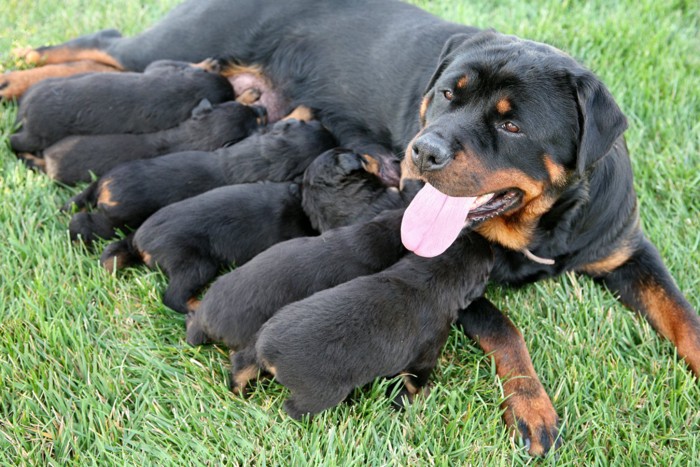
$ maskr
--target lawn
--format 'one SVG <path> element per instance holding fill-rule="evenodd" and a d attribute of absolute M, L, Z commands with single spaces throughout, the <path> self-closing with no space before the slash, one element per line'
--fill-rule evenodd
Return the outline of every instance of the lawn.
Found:
<path fill-rule="evenodd" d="M 70 243 L 67 232 L 68 217 L 56 208 L 78 189 L 60 186 L 24 168 L 9 150 L 8 135 L 12 132 L 16 106 L 0 103 L 0 268 L 0 464 L 5 465 L 90 464 L 111 465 L 229 464 L 286 465 L 516 465 L 532 463 L 522 447 L 512 441 L 500 419 L 499 405 L 503 397 L 491 360 L 455 328 L 434 376 L 432 393 L 403 412 L 394 412 L 384 394 L 387 383 L 380 381 L 355 396 L 354 403 L 341 405 L 308 422 L 294 422 L 281 409 L 287 390 L 273 382 L 257 384 L 246 401 L 235 397 L 226 389 L 227 351 L 217 347 L 190 348 L 184 341 L 184 318 L 164 307 L 158 299 L 166 281 L 160 273 L 136 268 L 113 277 L 99 267 L 97 255 Z M 607 85 L 630 120 L 627 139 L 633 162 L 643 227 L 658 248 L 679 285 L 695 308 L 700 307 L 700 5 L 693 1 L 473 0 L 435 0 L 416 2 L 447 19 L 511 33 L 560 47 L 593 69 Z M 521 329 L 530 348 L 534 364 L 563 421 L 564 443 L 556 463 L 563 465 L 623 464 L 684 465 L 700 463 L 700 384 L 675 355 L 673 345 L 659 338 L 647 323 L 619 305 L 611 294 L 584 278 L 568 275 L 518 290 L 490 288 L 488 294 Z M 103 28 L 115 27 L 127 34 L 138 32 L 164 14 L 177 0 L 64 0 L 3 0 L 0 6 L 0 66 L 4 71 L 20 65 L 9 53 L 13 47 L 54 43 Z"/>

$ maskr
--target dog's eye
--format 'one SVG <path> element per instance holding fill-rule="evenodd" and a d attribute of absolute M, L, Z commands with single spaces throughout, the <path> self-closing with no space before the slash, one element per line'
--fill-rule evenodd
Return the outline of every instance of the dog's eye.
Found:
<path fill-rule="evenodd" d="M 451 101 L 452 100 L 454 96 L 452 91 L 448 90 L 443 90 L 442 93 L 445 99 L 449 101 Z"/>
<path fill-rule="evenodd" d="M 508 132 L 513 133 L 518 133 L 520 132 L 520 128 L 516 125 L 513 123 L 509 121 L 507 121 L 501 125 L 501 129 L 502 128 Z"/>

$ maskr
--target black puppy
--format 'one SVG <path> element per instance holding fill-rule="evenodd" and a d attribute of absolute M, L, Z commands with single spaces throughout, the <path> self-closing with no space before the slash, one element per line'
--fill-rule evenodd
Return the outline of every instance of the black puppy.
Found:
<path fill-rule="evenodd" d="M 380 177 L 380 162 L 371 156 L 359 154 L 347 149 L 336 148 L 323 153 L 312 162 L 304 173 L 303 182 L 302 205 L 314 228 L 321 232 L 337 227 L 370 220 L 382 211 L 405 207 L 410 200 L 404 191 L 399 192 L 398 188 L 386 186 Z"/>
<path fill-rule="evenodd" d="M 493 253 L 488 243 L 477 235 L 463 234 L 461 238 L 440 256 L 428 259 L 410 253 L 391 267 L 376 274 L 358 278 L 284 307 L 262 326 L 254 342 L 241 352 L 232 356 L 232 387 L 238 391 L 256 374 L 258 366 L 274 375 L 279 382 L 290 389 L 291 395 L 284 405 L 287 412 L 296 420 L 307 414 L 312 415 L 338 404 L 355 388 L 382 376 L 393 376 L 405 371 L 406 389 L 411 396 L 425 386 L 460 310 L 482 295 L 493 264 Z"/>
<path fill-rule="evenodd" d="M 16 152 L 34 152 L 42 150 L 70 135 L 129 133 L 149 133 L 173 127 L 187 119 L 195 106 L 204 98 L 215 104 L 235 98 L 233 88 L 227 79 L 220 75 L 220 67 L 217 61 L 209 60 L 197 65 L 169 60 L 153 62 L 143 73 L 99 73 L 52 79 L 34 86 L 21 99 L 16 121 L 21 124 L 21 130 L 10 137 L 12 149 Z"/>
<path fill-rule="evenodd" d="M 200 195 L 166 206 L 155 213 L 131 236 L 110 245 L 105 250 L 101 259 L 103 266 L 109 270 L 141 259 L 150 267 L 159 266 L 169 277 L 169 283 L 163 297 L 164 304 L 177 312 L 186 313 L 196 307 L 196 294 L 215 277 L 222 267 L 233 264 L 241 265 L 274 244 L 293 238 L 316 234 L 301 207 L 301 196 L 299 184 L 263 182 L 221 187 Z"/>
<path fill-rule="evenodd" d="M 218 188 L 204 194 L 175 203 L 161 209 L 148 218 L 134 234 L 110 245 L 102 253 L 101 262 L 109 271 L 140 262 L 145 258 L 150 266 L 159 265 L 171 279 L 163 299 L 166 305 L 179 312 L 192 311 L 197 304 L 195 294 L 214 278 L 221 268 L 233 264 L 240 266 L 273 244 L 295 237 L 308 236 L 334 228 L 359 222 L 390 206 L 401 207 L 405 204 L 395 188 L 382 186 L 376 174 L 365 171 L 374 169 L 372 165 L 363 164 L 364 158 L 347 150 L 330 150 L 318 157 L 307 170 L 305 175 L 312 171 L 313 188 L 307 191 L 308 184 L 301 193 L 298 184 L 279 183 L 245 184 Z M 314 231 L 307 216 L 317 223 Z M 319 213 L 308 209 L 321 206 Z M 307 205 L 302 211 L 302 199 L 306 201 Z M 393 203 L 381 202 L 390 199 Z"/>
<path fill-rule="evenodd" d="M 262 181 L 289 181 L 301 175 L 311 161 L 322 152 L 334 146 L 335 141 L 331 134 L 315 121 L 308 122 L 292 120 L 284 120 L 273 125 L 269 131 L 253 135 L 230 147 L 211 152 L 193 151 L 172 154 L 151 159 L 128 162 L 113 169 L 68 202 L 64 208 L 68 210 L 73 202 L 79 208 L 97 206 L 97 211 L 77 213 L 73 216 L 69 228 L 73 240 L 81 239 L 89 244 L 97 237 L 107 239 L 115 236 L 115 229 L 127 226 L 135 229 L 149 216 L 162 207 L 225 185 Z"/>
<path fill-rule="evenodd" d="M 272 246 L 241 267 L 218 278 L 206 292 L 197 311 L 187 317 L 187 342 L 191 345 L 198 345 L 210 342 L 221 342 L 235 351 L 249 344 L 260 327 L 278 310 L 285 305 L 307 297 L 315 292 L 329 288 L 357 277 L 378 272 L 395 263 L 406 253 L 400 239 L 400 227 L 403 210 L 394 210 L 382 213 L 369 222 L 333 229 L 317 237 L 297 238 Z"/>
<path fill-rule="evenodd" d="M 44 170 L 49 177 L 66 184 L 74 184 L 81 181 L 91 181 L 91 174 L 99 176 L 120 164 L 128 161 L 151 158 L 161 155 L 188 150 L 211 151 L 237 142 L 248 136 L 264 123 L 265 109 L 257 106 L 250 107 L 237 102 L 230 101 L 214 106 L 205 98 L 192 112 L 191 118 L 172 128 L 152 133 L 69 136 L 43 150 L 43 165 L 38 158 L 29 159 L 35 164 L 41 164 L 38 168 Z"/>

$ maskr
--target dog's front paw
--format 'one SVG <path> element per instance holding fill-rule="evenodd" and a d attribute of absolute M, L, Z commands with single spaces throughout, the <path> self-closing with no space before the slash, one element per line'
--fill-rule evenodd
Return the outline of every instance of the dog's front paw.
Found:
<path fill-rule="evenodd" d="M 0 100 L 7 100 L 18 99 L 24 92 L 28 86 L 22 78 L 22 71 L 17 71 L 13 72 L 7 72 L 0 76 Z"/>
<path fill-rule="evenodd" d="M 550 450 L 560 447 L 561 439 L 559 431 L 559 419 L 550 399 L 539 382 L 525 379 L 512 381 L 514 390 L 502 405 L 505 409 L 504 418 L 508 425 L 519 433 L 530 455 L 537 456 L 545 456 Z"/>
<path fill-rule="evenodd" d="M 217 59 L 213 58 L 208 58 L 198 63 L 192 65 L 195 67 L 200 68 L 205 71 L 216 74 L 220 74 L 222 70 L 221 62 Z"/>
<path fill-rule="evenodd" d="M 18 47 L 11 50 L 11 55 L 15 61 L 22 62 L 28 65 L 39 65 L 42 59 L 42 56 L 40 52 L 31 47 Z"/>

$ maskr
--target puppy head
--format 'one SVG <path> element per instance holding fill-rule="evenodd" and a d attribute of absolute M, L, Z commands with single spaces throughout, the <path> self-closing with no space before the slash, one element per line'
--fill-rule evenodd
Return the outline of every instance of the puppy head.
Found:
<path fill-rule="evenodd" d="M 192 111 L 190 120 L 183 123 L 194 136 L 200 138 L 204 135 L 213 135 L 211 136 L 227 135 L 227 144 L 232 144 L 242 139 L 261 128 L 266 122 L 266 113 L 264 108 L 257 106 L 247 106 L 234 101 L 229 101 L 213 106 L 207 99 L 203 99 Z"/>
<path fill-rule="evenodd" d="M 345 148 L 335 148 L 325 152 L 316 158 L 305 171 L 304 180 L 305 185 L 321 185 L 336 188 L 349 183 L 371 181 L 381 185 L 379 174 L 381 166 L 377 159 L 369 155 L 362 155 Z"/>
<path fill-rule="evenodd" d="M 260 140 L 260 151 L 262 156 L 271 158 L 280 157 L 292 157 L 299 154 L 315 156 L 336 145 L 334 137 L 316 120 L 309 121 L 290 119 L 276 122 L 266 131 Z"/>
<path fill-rule="evenodd" d="M 380 165 L 379 161 L 368 155 L 362 155 L 347 149 L 336 148 L 325 152 L 316 158 L 305 171 L 303 181 L 302 205 L 315 229 L 322 231 L 356 222 L 368 216 L 372 217 L 376 210 L 374 204 L 380 202 L 381 195 L 387 190 L 379 177 Z"/>
<path fill-rule="evenodd" d="M 557 196 L 574 176 L 583 174 L 607 153 L 626 128 L 626 120 L 610 94 L 596 77 L 562 52 L 549 46 L 488 31 L 473 35 L 456 34 L 445 44 L 438 66 L 427 87 L 420 109 L 421 129 L 408 146 L 402 168 L 402 177 L 423 179 L 444 194 L 454 197 L 478 197 L 474 208 L 469 212 L 467 220 L 474 222 L 507 216 L 511 225 L 531 223 L 551 207 Z M 521 239 L 500 241 L 513 248 L 523 248 Z M 488 225 L 481 231 L 493 240 L 499 240 L 488 234 Z"/>

